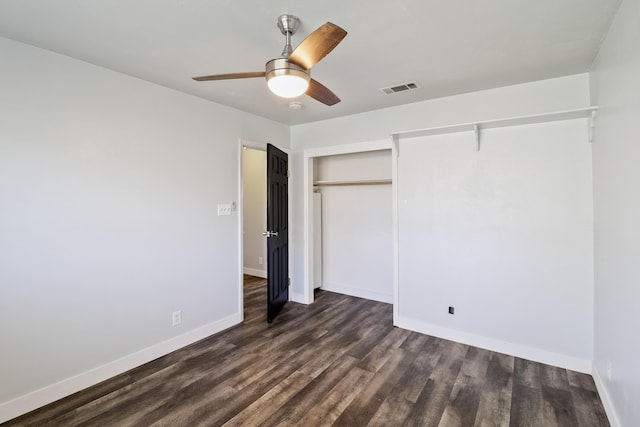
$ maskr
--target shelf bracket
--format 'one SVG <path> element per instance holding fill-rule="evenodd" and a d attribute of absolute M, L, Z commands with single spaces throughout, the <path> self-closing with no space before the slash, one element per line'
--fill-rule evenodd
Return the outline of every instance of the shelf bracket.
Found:
<path fill-rule="evenodd" d="M 595 109 L 593 112 L 592 110 L 589 117 L 588 128 L 588 139 L 591 144 L 593 141 L 594 132 L 595 124 L 595 120 L 597 112 Z"/>
<path fill-rule="evenodd" d="M 474 124 L 473 129 L 475 138 L 476 146 L 476 151 L 480 151 L 480 129 L 478 124 Z"/>

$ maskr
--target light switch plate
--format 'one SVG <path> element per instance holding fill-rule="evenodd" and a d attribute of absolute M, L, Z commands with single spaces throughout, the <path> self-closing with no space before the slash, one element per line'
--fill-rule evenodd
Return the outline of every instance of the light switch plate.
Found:
<path fill-rule="evenodd" d="M 232 203 L 225 203 L 223 204 L 218 204 L 217 207 L 217 212 L 218 216 L 229 215 L 231 215 L 232 211 Z"/>

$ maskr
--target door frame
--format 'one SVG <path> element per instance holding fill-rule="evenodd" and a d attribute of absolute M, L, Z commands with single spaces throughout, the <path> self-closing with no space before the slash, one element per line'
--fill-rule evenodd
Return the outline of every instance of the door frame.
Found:
<path fill-rule="evenodd" d="M 243 147 L 267 152 L 267 142 L 257 142 L 239 138 L 238 143 L 237 162 L 238 160 L 238 175 L 237 179 L 238 185 L 238 198 L 237 202 L 238 224 L 238 270 L 239 274 L 238 287 L 239 296 L 238 297 L 239 305 L 238 310 L 240 314 L 240 320 L 244 322 L 244 269 L 243 220 L 244 216 L 243 195 Z M 292 196 L 289 190 L 287 202 L 289 206 L 288 213 L 289 224 L 292 224 L 291 208 Z M 291 260 L 292 247 L 291 242 L 291 226 L 289 226 L 289 259 Z M 277 147 L 283 151 L 290 157 L 292 152 L 289 148 Z M 289 261 L 289 267 L 288 276 L 291 277 L 292 265 Z M 291 300 L 291 289 L 289 289 L 289 300 Z M 291 170 L 291 164 L 289 164 L 289 170 Z M 291 181 L 288 185 L 291 186 Z"/>
<path fill-rule="evenodd" d="M 309 304 L 314 301 L 313 279 L 314 275 L 314 249 L 313 226 L 314 222 L 313 195 L 314 157 L 319 157 L 333 155 L 357 153 L 382 150 L 391 150 L 392 176 L 392 222 L 393 258 L 392 262 L 393 280 L 393 324 L 397 326 L 398 312 L 398 224 L 397 181 L 398 175 L 397 170 L 398 144 L 394 139 L 366 142 L 307 149 L 303 150 L 303 201 L 304 207 L 303 218 L 304 256 L 304 281 L 302 303 Z"/>

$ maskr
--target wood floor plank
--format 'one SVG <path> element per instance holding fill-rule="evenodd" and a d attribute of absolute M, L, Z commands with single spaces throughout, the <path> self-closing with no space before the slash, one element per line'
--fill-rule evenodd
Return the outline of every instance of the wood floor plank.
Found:
<path fill-rule="evenodd" d="M 273 426 L 277 425 L 332 426 L 538 426 L 609 426 L 593 380 L 590 376 L 393 327 L 392 305 L 319 290 L 315 291 L 315 304 L 303 305 L 289 302 L 271 325 L 266 322 L 266 281 L 245 275 L 244 322 L 158 359 L 8 422 L 2 426 L 190 426 Z"/>
<path fill-rule="evenodd" d="M 415 332 L 410 332 L 406 340 L 402 343 L 400 347 L 410 352 L 415 352 L 419 351 L 429 338 L 429 336 Z"/>
<path fill-rule="evenodd" d="M 164 395 L 158 392 L 163 388 L 163 381 L 167 375 L 171 375 L 178 372 L 178 366 L 174 364 L 164 368 L 144 378 L 139 381 L 128 385 L 90 402 L 71 411 L 60 413 L 53 417 L 54 424 L 63 425 L 71 424 L 74 425 L 80 425 L 101 415 L 114 413 L 116 407 L 121 406 L 126 408 L 136 405 L 138 401 L 151 400 L 156 393 L 162 396 Z M 164 399 L 158 399 L 160 405 Z M 171 396 L 167 392 L 164 396 Z M 123 396 L 128 397 L 123 400 Z"/>
<path fill-rule="evenodd" d="M 171 391 L 165 394 L 173 397 L 161 405 L 146 413 L 144 417 L 140 418 L 140 412 L 134 414 L 138 425 L 149 425 L 161 421 L 169 416 L 171 422 L 180 423 L 188 420 L 191 426 L 198 414 L 204 412 L 208 408 L 222 404 L 230 396 L 238 392 L 224 382 L 227 378 L 232 378 L 244 369 L 247 364 L 251 364 L 257 361 L 259 356 L 255 354 L 238 354 L 235 359 L 231 360 L 219 369 L 214 366 L 210 366 L 207 374 L 191 377 L 185 381 L 175 383 L 171 381 L 167 383 L 167 387 L 171 387 Z M 114 412 L 124 413 L 121 409 L 114 408 Z M 186 424 L 173 424 L 177 426 Z"/>
<path fill-rule="evenodd" d="M 393 351 L 390 357 L 380 370 L 374 374 L 373 378 L 365 388 L 359 393 L 336 420 L 333 425 L 346 427 L 364 425 L 368 424 L 376 413 L 387 396 L 390 395 L 393 388 L 400 380 L 409 369 L 413 360 L 418 355 L 414 352 L 409 352 L 402 348 L 398 348 Z"/>
<path fill-rule="evenodd" d="M 203 407 L 197 423 L 191 424 L 205 426 L 218 425 L 222 425 L 237 415 L 245 408 L 265 394 L 267 394 L 290 376 L 290 371 L 288 366 L 284 365 L 279 365 L 266 373 L 240 392 L 236 391 L 235 393 L 228 396 L 217 405 L 210 404 Z M 300 365 L 304 361 L 299 361 Z"/>
<path fill-rule="evenodd" d="M 207 418 L 216 414 L 215 410 L 211 411 L 210 408 L 220 408 L 229 397 L 237 392 L 231 388 L 225 385 L 220 385 L 209 388 L 204 387 L 198 390 L 198 394 L 184 393 L 178 393 L 175 406 L 165 407 L 164 413 L 155 412 L 149 416 L 136 420 L 136 424 L 128 424 L 131 425 L 140 425 L 157 427 L 174 426 L 194 426 L 198 423 L 206 422 Z M 188 404 L 190 400 L 194 404 Z"/>
<path fill-rule="evenodd" d="M 375 374 L 372 372 L 355 367 L 348 372 L 325 397 L 315 404 L 304 417 L 302 417 L 298 424 L 305 426 L 331 426 L 355 397 L 358 394 L 364 389 Z"/>
<path fill-rule="evenodd" d="M 403 375 L 392 392 L 414 403 L 415 403 L 422 392 L 428 381 L 434 368 L 442 356 L 444 341 L 438 338 L 431 337 L 425 343 L 422 349 L 412 361 L 410 368 Z"/>
<path fill-rule="evenodd" d="M 284 405 L 273 415 L 271 422 L 275 425 L 294 425 L 300 421 L 306 414 L 311 409 L 320 401 L 326 398 L 328 393 L 350 370 L 356 366 L 358 360 L 348 356 L 339 359 L 311 382 Z"/>
<path fill-rule="evenodd" d="M 532 388 L 516 382 L 513 386 L 510 414 L 510 427 L 519 427 L 523 426 L 534 427 L 549 427 L 545 422 L 542 410 L 543 406 L 542 401 L 542 392 L 540 388 Z"/>
<path fill-rule="evenodd" d="M 509 389 L 488 389 L 481 392 L 475 419 L 474 427 L 497 427 L 508 426 L 510 422 L 512 391 Z"/>
<path fill-rule="evenodd" d="M 131 378 L 128 374 L 123 374 L 95 385 L 84 390 L 73 394 L 52 404 L 45 406 L 30 413 L 25 417 L 20 417 L 9 423 L 26 427 L 42 426 L 51 425 L 51 419 L 63 414 L 72 412 L 93 402 L 111 394 L 129 385 L 133 382 Z"/>
<path fill-rule="evenodd" d="M 277 387 L 281 382 L 286 380 L 292 371 L 296 374 L 301 374 L 313 381 L 317 377 L 308 374 L 309 371 L 308 366 L 317 364 L 317 350 L 312 346 L 304 346 L 296 353 L 287 359 L 281 360 L 281 363 L 274 365 L 272 369 L 260 376 L 257 376 L 251 384 L 239 391 L 232 399 L 225 403 L 226 410 L 219 411 L 218 417 L 214 421 L 226 421 L 231 418 L 236 416 L 243 408 L 251 405 L 254 401 L 259 400 L 263 395 L 271 393 L 272 389 Z M 322 372 L 331 368 L 331 365 L 326 365 Z M 335 357 L 334 362 L 339 358 Z"/>
<path fill-rule="evenodd" d="M 506 426 L 509 424 L 511 406 L 514 368 L 514 358 L 506 355 L 491 352 L 487 366 L 486 379 L 482 389 L 474 424 L 475 427 Z"/>
<path fill-rule="evenodd" d="M 466 354 L 468 350 L 468 346 L 461 344 L 448 341 L 443 346 L 447 355 L 446 357 L 441 357 L 432 372 L 430 377 L 408 416 L 408 423 L 412 425 L 427 426 L 438 426 L 449 401 L 453 389 L 461 369 Z"/>
<path fill-rule="evenodd" d="M 568 378 L 567 370 L 565 369 L 544 364 L 540 364 L 540 382 L 542 386 L 552 387 L 553 388 L 566 391 L 570 391 L 570 386 Z"/>
<path fill-rule="evenodd" d="M 491 352 L 486 350 L 473 347 L 469 347 L 467 351 L 459 373 L 453 388 L 449 402 L 446 406 L 440 421 L 439 425 L 444 426 L 458 425 L 465 426 L 472 426 L 475 422 L 481 397 L 487 381 L 487 373 Z"/>
<path fill-rule="evenodd" d="M 609 427 L 609 423 L 604 408 L 596 391 L 592 391 L 584 388 L 571 386 L 571 389 L 578 425 L 582 426 L 605 427 Z"/>
<path fill-rule="evenodd" d="M 562 426 L 570 427 L 577 426 L 578 423 L 573 402 L 573 398 L 570 391 L 565 390 L 543 385 L 542 388 L 543 415 L 546 425 L 551 426 Z"/>
<path fill-rule="evenodd" d="M 478 380 L 480 380 L 475 382 L 483 382 L 486 380 L 489 362 L 493 352 L 475 347 L 469 347 L 462 364 L 460 374 L 469 376 Z"/>
<path fill-rule="evenodd" d="M 275 387 L 270 390 L 252 403 L 224 424 L 224 426 L 235 427 L 262 425 L 270 417 L 293 396 L 299 392 L 311 382 L 313 378 L 297 370 Z"/>
<path fill-rule="evenodd" d="M 391 325 L 388 325 L 381 327 L 373 323 L 369 322 L 364 325 L 363 333 L 359 338 L 357 343 L 349 350 L 348 354 L 353 357 L 358 359 L 362 359 L 373 350 L 380 340 L 385 336 L 393 329 Z"/>
<path fill-rule="evenodd" d="M 567 370 L 567 375 L 570 386 L 594 392 L 597 392 L 596 386 L 593 378 L 589 375 L 569 370 Z"/>
<path fill-rule="evenodd" d="M 381 427 L 396 426 L 415 425 L 413 424 L 407 423 L 407 419 L 413 407 L 413 403 L 401 397 L 393 395 L 387 397 L 376 412 L 374 416 L 367 425 L 370 427 Z"/>
<path fill-rule="evenodd" d="M 384 365 L 391 355 L 391 351 L 399 347 L 406 339 L 409 334 L 409 331 L 397 328 L 391 328 L 388 334 L 380 341 L 376 345 L 362 360 L 358 367 L 372 372 L 376 372 Z"/>
<path fill-rule="evenodd" d="M 514 384 L 524 385 L 530 388 L 540 389 L 540 364 L 535 362 L 520 358 L 515 358 L 514 365 Z"/>
<path fill-rule="evenodd" d="M 440 419 L 438 425 L 443 427 L 450 426 L 470 426 L 474 425 L 481 395 L 481 382 L 471 377 L 461 373 L 454 384 L 449 402 L 446 406 Z"/>
<path fill-rule="evenodd" d="M 512 386 L 513 378 L 515 374 L 515 358 L 501 353 L 490 352 L 490 354 L 487 369 L 487 381 L 488 385 L 491 389 L 502 390 L 511 390 Z"/>

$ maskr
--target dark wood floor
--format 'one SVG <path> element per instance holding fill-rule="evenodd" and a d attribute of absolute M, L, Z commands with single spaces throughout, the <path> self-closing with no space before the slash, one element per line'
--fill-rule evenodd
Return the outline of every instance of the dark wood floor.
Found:
<path fill-rule="evenodd" d="M 271 326 L 266 324 L 266 292 L 263 279 L 245 277 L 245 322 L 206 339 L 7 423 L 22 426 L 253 426 L 260 425 L 415 426 L 609 426 L 593 381 L 590 376 L 392 327 L 392 309 L 390 305 L 323 291 L 317 292 L 316 303 L 307 306 L 289 302 Z"/>

